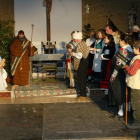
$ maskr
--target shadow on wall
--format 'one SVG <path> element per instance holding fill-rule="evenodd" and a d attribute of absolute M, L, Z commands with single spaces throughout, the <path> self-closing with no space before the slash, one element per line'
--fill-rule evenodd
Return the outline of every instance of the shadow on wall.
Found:
<path fill-rule="evenodd" d="M 62 42 L 59 43 L 59 48 L 56 48 L 56 53 L 67 53 L 67 49 L 66 48 L 67 42 L 62 41 Z"/>

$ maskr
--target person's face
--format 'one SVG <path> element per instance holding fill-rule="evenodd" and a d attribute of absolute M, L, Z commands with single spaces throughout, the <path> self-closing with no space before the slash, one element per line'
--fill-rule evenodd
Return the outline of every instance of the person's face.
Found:
<path fill-rule="evenodd" d="M 90 38 L 94 38 L 93 37 L 95 33 L 93 32 L 90 33 Z"/>
<path fill-rule="evenodd" d="M 105 44 L 108 44 L 109 42 L 109 40 L 107 36 L 105 38 Z"/>
<path fill-rule="evenodd" d="M 133 49 L 134 54 L 139 55 L 140 53 L 138 48 L 137 50 L 134 46 Z"/>
<path fill-rule="evenodd" d="M 120 39 L 120 44 L 119 42 L 120 46 L 121 47 L 122 47 L 126 45 L 125 41 Z"/>
<path fill-rule="evenodd" d="M 17 35 L 20 37 L 18 38 L 23 38 L 25 36 L 22 34 Z"/>
<path fill-rule="evenodd" d="M 103 38 L 103 36 L 101 32 L 98 32 L 98 38 L 101 39 Z"/>
<path fill-rule="evenodd" d="M 112 36 L 113 32 L 112 29 L 109 28 L 109 26 L 106 27 L 106 32 L 107 34 L 111 34 Z"/>
<path fill-rule="evenodd" d="M 138 30 L 133 28 L 132 31 L 132 32 L 136 32 L 137 34 Z"/>
<path fill-rule="evenodd" d="M 78 43 L 82 40 L 80 39 L 75 39 L 73 41 L 76 43 Z"/>
<path fill-rule="evenodd" d="M 72 52 L 72 48 L 68 48 L 68 51 L 69 53 Z"/>

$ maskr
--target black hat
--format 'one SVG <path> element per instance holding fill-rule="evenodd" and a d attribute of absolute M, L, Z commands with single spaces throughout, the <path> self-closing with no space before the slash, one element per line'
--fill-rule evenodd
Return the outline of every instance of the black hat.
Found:
<path fill-rule="evenodd" d="M 114 31 L 112 32 L 118 31 L 118 29 L 114 24 L 110 18 L 109 19 L 108 17 L 106 26 L 110 26 L 108 27 Z"/>

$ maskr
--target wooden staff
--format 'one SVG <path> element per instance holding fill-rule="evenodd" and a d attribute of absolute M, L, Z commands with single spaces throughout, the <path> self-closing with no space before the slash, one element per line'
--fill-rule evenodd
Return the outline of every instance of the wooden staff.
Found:
<path fill-rule="evenodd" d="M 30 63 L 29 61 L 30 65 L 29 80 L 29 83 L 31 83 L 32 77 L 31 79 L 32 75 L 32 57 L 30 55 Z M 31 36 L 31 42 L 32 44 L 33 36 L 33 30 L 35 25 L 33 24 L 30 26 L 32 27 Z M 32 53 L 32 47 L 31 49 L 31 55 Z"/>
<path fill-rule="evenodd" d="M 70 54 L 70 79 L 72 79 L 72 75 L 71 62 L 72 56 Z M 71 81 L 71 82 L 73 86 L 73 81 Z M 71 85 L 70 84 L 70 86 L 71 86 Z"/>
<path fill-rule="evenodd" d="M 30 25 L 32 26 L 31 38 L 31 43 L 33 39 L 33 30 L 35 25 L 34 24 Z"/>
<path fill-rule="evenodd" d="M 127 126 L 128 120 L 128 112 L 127 114 L 128 108 L 128 89 L 126 85 L 126 102 L 125 113 L 126 111 L 125 118 L 125 123 Z"/>

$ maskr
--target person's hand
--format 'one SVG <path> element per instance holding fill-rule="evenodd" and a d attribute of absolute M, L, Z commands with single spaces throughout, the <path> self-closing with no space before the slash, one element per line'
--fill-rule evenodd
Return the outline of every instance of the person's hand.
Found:
<path fill-rule="evenodd" d="M 31 41 L 30 45 L 32 49 L 33 46 L 33 43 Z"/>
<path fill-rule="evenodd" d="M 93 51 L 96 52 L 98 50 L 95 48 L 93 48 Z"/>
<path fill-rule="evenodd" d="M 121 68 L 123 69 L 127 67 L 127 65 L 125 65 Z"/>
<path fill-rule="evenodd" d="M 115 79 L 116 78 L 112 76 L 110 79 L 110 82 L 113 82 Z"/>
<path fill-rule="evenodd" d="M 0 65 L 0 69 L 3 69 L 3 66 Z"/>
<path fill-rule="evenodd" d="M 90 51 L 93 51 L 94 48 L 90 48 Z"/>

